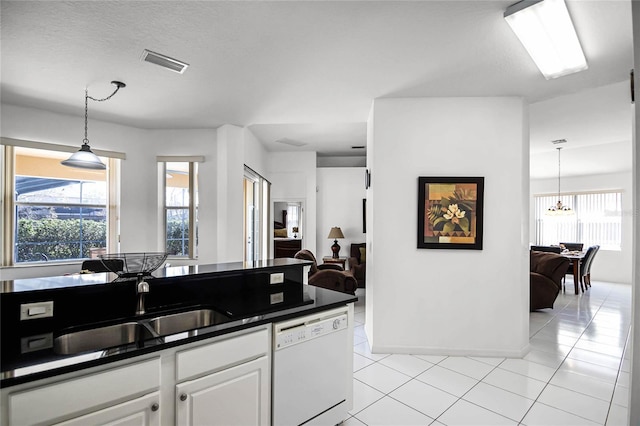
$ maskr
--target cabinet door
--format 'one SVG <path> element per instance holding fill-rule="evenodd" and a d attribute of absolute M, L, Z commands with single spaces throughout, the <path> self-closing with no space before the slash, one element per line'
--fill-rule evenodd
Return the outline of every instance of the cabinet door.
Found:
<path fill-rule="evenodd" d="M 196 379 L 176 385 L 176 424 L 181 425 L 223 425 L 227 426 L 242 425 L 268 425 L 270 420 L 270 379 L 268 358 L 264 356 L 255 360 Z"/>
<path fill-rule="evenodd" d="M 93 425 L 116 426 L 160 426 L 159 392 L 153 392 L 153 393 L 82 416 L 54 425 L 55 426 L 80 426 Z"/>

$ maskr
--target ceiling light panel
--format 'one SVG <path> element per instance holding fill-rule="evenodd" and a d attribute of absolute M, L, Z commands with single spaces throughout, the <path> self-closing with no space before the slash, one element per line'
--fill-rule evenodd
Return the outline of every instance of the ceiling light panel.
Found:
<path fill-rule="evenodd" d="M 177 73 L 183 74 L 189 65 L 189 64 L 155 52 L 150 51 L 145 49 L 142 54 L 140 59 L 145 62 L 147 62 L 158 65 L 162 67 Z"/>
<path fill-rule="evenodd" d="M 552 79 L 587 69 L 588 65 L 564 0 L 524 0 L 508 7 L 504 14 L 505 19 L 515 33 L 546 79 Z"/>

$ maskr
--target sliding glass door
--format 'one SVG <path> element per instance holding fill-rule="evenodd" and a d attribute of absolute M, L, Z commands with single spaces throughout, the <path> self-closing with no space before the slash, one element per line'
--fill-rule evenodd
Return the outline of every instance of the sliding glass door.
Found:
<path fill-rule="evenodd" d="M 245 165 L 244 180 L 244 234 L 243 232 L 245 250 L 244 251 L 244 260 L 250 262 L 269 258 L 269 240 L 268 236 L 269 226 L 270 184 L 267 180 Z"/>

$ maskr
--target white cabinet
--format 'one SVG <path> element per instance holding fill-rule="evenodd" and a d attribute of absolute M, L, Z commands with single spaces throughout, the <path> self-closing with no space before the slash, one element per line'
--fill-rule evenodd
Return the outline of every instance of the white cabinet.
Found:
<path fill-rule="evenodd" d="M 176 414 L 177 424 L 181 426 L 192 425 L 211 425 L 216 424 L 228 426 L 240 425 L 268 425 L 270 418 L 270 398 L 269 361 L 267 356 L 263 356 L 257 359 L 193 380 L 176 385 L 176 392 L 177 403 Z"/>
<path fill-rule="evenodd" d="M 3 406 L 6 401 L 9 410 L 8 425 L 28 425 L 51 424 L 78 417 L 100 415 L 108 423 L 109 419 L 126 418 L 132 406 L 134 411 L 142 411 L 142 406 L 138 405 L 140 399 L 149 405 L 145 408 L 151 410 L 152 404 L 158 403 L 157 392 L 160 386 L 160 357 L 140 362 L 132 361 L 126 366 L 101 370 L 93 373 L 74 377 L 70 379 L 38 384 L 24 391 L 13 391 L 13 389 L 3 389 Z M 118 425 L 139 424 L 146 423 L 122 423 L 114 422 Z M 88 421 L 83 424 L 101 424 Z M 155 400 L 146 396 L 155 395 Z M 133 402 L 130 407 L 126 402 Z M 81 425 L 82 423 L 68 423 Z"/>
<path fill-rule="evenodd" d="M 182 351 L 176 353 L 176 377 L 179 382 L 176 386 L 176 424 L 181 426 L 186 425 L 266 425 L 270 424 L 271 388 L 271 370 L 270 329 L 264 327 L 232 338 Z"/>
<path fill-rule="evenodd" d="M 54 426 L 82 426 L 93 425 L 116 426 L 160 426 L 159 396 L 159 392 L 153 392 L 153 393 L 88 414 L 77 418 L 53 425 Z"/>
<path fill-rule="evenodd" d="M 252 328 L 163 350 L 156 353 L 134 358 L 38 381 L 1 389 L 0 426 L 56 425 L 64 426 L 110 425 L 115 426 L 150 426 L 183 424 L 204 425 L 268 425 L 271 417 L 271 325 L 266 324 Z"/>

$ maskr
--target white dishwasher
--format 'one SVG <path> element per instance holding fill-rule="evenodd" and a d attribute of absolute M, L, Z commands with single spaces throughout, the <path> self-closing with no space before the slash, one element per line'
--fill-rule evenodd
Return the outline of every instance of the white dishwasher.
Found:
<path fill-rule="evenodd" d="M 289 426 L 305 424 L 336 425 L 348 417 L 347 399 L 351 399 L 352 373 L 352 356 L 349 352 L 350 336 L 348 325 L 348 307 L 340 308 L 326 311 L 274 324 L 273 385 L 273 400 L 272 413 L 274 426 Z"/>

